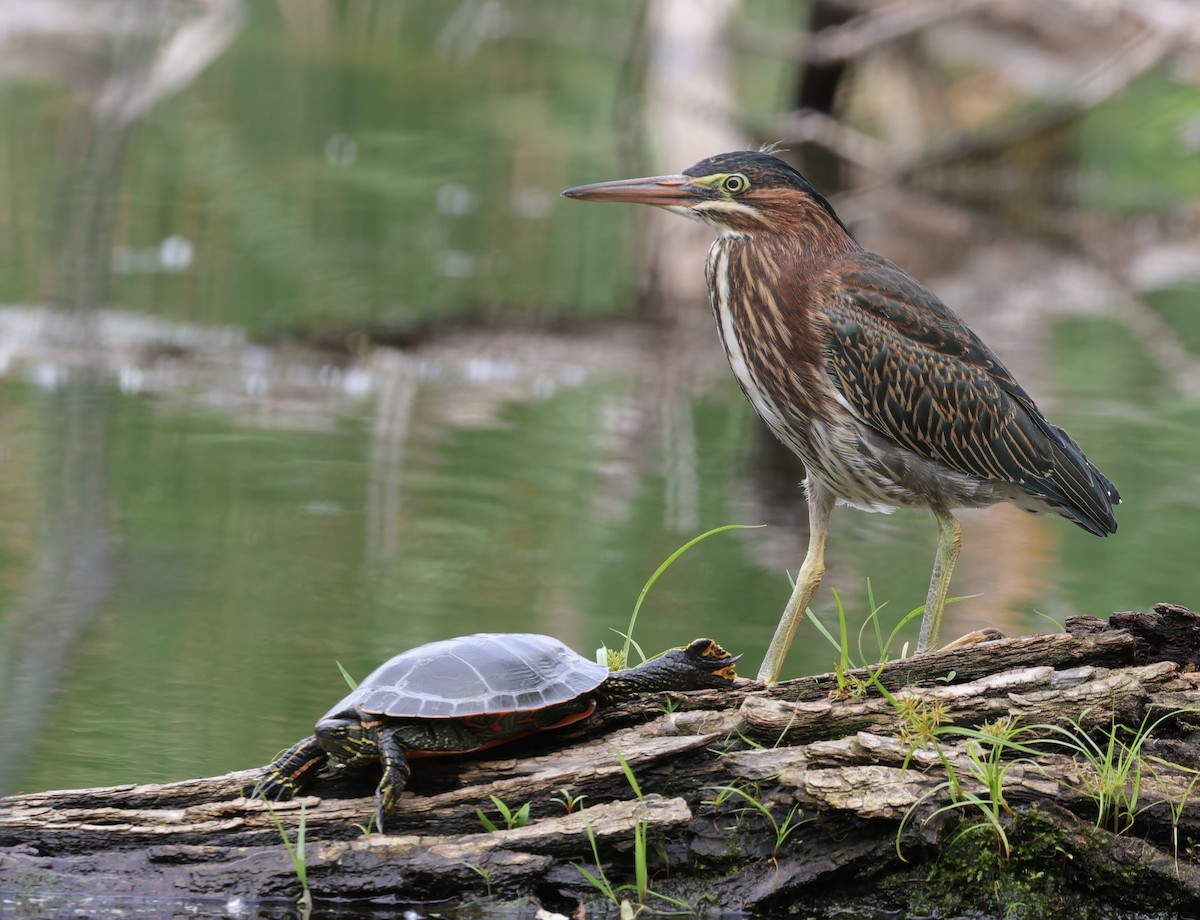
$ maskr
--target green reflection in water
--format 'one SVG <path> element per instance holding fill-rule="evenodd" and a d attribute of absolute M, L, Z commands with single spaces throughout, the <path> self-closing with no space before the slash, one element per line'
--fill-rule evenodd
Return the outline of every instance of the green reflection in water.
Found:
<path fill-rule="evenodd" d="M 1118 511 L 1120 529 L 1100 553 L 1085 542 L 1072 541 L 1064 545 L 1063 576 L 1085 612 L 1104 614 L 1110 610 L 1143 609 L 1160 600 L 1200 607 L 1194 576 L 1195 549 L 1200 543 L 1200 478 L 1196 471 L 1196 432 L 1200 430 L 1200 406 L 1177 395 L 1161 368 L 1123 326 L 1108 321 L 1075 321 L 1061 324 L 1057 329 L 1059 386 L 1065 397 L 1091 409 L 1063 420 L 1080 442 L 1088 445 L 1120 488 L 1125 503 Z"/>
<path fill-rule="evenodd" d="M 23 787 L 73 785 L 195 775 L 237 766 L 227 751 L 247 748 L 294 705 L 287 692 L 274 692 L 281 680 L 307 684 L 320 678 L 302 656 L 305 644 L 345 623 L 351 598 L 345 576 L 361 559 L 361 496 L 358 491 L 361 439 L 352 423 L 319 432 L 237 430 L 224 418 L 191 413 L 165 414 L 151 402 L 128 398 L 117 400 L 110 431 L 111 488 L 119 535 L 115 585 L 106 606 L 76 644 L 49 721 L 56 727 L 39 737 Z M 321 507 L 337 509 L 337 513 L 312 513 Z"/>

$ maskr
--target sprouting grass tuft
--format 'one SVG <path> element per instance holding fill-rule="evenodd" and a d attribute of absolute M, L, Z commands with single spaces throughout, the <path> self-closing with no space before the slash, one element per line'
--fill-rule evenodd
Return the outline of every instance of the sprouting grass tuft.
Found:
<path fill-rule="evenodd" d="M 812 819 L 796 819 L 800 808 L 799 804 L 794 805 L 782 821 L 777 818 L 770 808 L 757 794 L 753 794 L 741 785 L 728 785 L 716 787 L 708 787 L 717 793 L 717 797 L 704 803 L 718 807 L 726 802 L 733 796 L 737 796 L 744 800 L 749 806 L 764 817 L 773 831 L 776 838 L 772 856 L 776 856 L 790 835 Z"/>
<path fill-rule="evenodd" d="M 1070 729 L 1054 725 L 1044 726 L 1045 733 L 1051 736 L 1041 743 L 1066 750 L 1083 759 L 1091 770 L 1082 790 L 1096 803 L 1096 826 L 1106 827 L 1118 834 L 1129 831 L 1142 811 L 1161 802 L 1142 803 L 1142 781 L 1146 771 L 1153 773 L 1153 766 L 1143 752 L 1154 731 L 1164 722 L 1182 715 L 1200 712 L 1195 709 L 1179 709 L 1163 714 L 1153 721 L 1147 712 L 1138 728 L 1132 729 L 1118 722 L 1114 716 L 1100 733 L 1099 740 L 1093 738 L 1082 724 L 1082 719 L 1073 722 Z M 1181 770 L 1188 769 L 1171 764 Z"/>
<path fill-rule="evenodd" d="M 482 878 L 485 884 L 486 892 L 486 899 L 490 900 L 494 897 L 491 882 L 491 871 L 477 864 L 463 862 L 463 865 L 472 870 Z"/>
<path fill-rule="evenodd" d="M 554 800 L 562 804 L 566 813 L 569 814 L 582 809 L 582 802 L 587 796 L 584 794 L 576 795 L 572 795 L 569 788 L 564 787 L 558 791 L 558 795 L 554 796 Z"/>
<path fill-rule="evenodd" d="M 524 827 L 528 824 L 530 814 L 531 802 L 527 802 L 514 812 L 502 799 L 493 794 L 490 798 L 497 809 L 505 825 L 508 830 Z M 493 833 L 500 828 L 478 807 L 475 814 L 487 832 Z"/>

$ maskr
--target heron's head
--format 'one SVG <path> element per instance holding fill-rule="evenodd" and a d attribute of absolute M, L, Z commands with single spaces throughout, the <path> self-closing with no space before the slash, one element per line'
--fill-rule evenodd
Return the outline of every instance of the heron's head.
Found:
<path fill-rule="evenodd" d="M 850 235 L 827 200 L 794 168 L 779 158 L 763 152 L 738 151 L 718 155 L 702 160 L 679 174 L 604 182 L 571 188 L 561 193 L 566 197 L 583 200 L 639 203 L 657 206 L 707 224 L 725 236 L 751 236 L 765 231 L 779 233 L 811 231 L 816 224 Z"/>

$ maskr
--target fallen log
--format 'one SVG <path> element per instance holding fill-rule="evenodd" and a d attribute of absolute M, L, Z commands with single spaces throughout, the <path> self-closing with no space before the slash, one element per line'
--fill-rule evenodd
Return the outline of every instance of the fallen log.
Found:
<path fill-rule="evenodd" d="M 1153 612 L 1073 619 L 1064 634 L 1024 637 L 893 661 L 877 668 L 809 677 L 766 688 L 749 682 L 735 690 L 664 694 L 662 700 L 616 707 L 581 723 L 470 757 L 417 761 L 396 834 L 370 833 L 375 775 L 327 769 L 308 796 L 270 806 L 245 796 L 260 774 L 257 770 L 179 782 L 26 794 L 0 799 L 0 891 L 24 896 L 295 900 L 301 887 L 276 820 L 293 842 L 303 822 L 307 884 L 314 899 L 381 903 L 529 899 L 563 913 L 599 897 L 765 911 L 847 902 L 869 891 L 873 903 L 923 909 L 996 909 L 1008 898 L 1061 904 L 1082 882 L 1108 904 L 1167 910 L 1200 902 L 1200 861 L 1190 844 L 1200 830 L 1200 807 L 1194 799 L 1200 714 L 1200 615 L 1174 605 L 1158 605 Z M 507 828 L 491 797 L 515 811 L 530 803 L 528 823 Z M 486 833 L 476 811 L 485 812 L 500 829 Z M 638 893 L 638 862 L 647 879 Z"/>

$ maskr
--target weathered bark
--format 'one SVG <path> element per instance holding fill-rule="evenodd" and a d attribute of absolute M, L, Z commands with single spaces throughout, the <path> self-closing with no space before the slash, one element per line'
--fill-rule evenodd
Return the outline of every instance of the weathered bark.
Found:
<path fill-rule="evenodd" d="M 373 810 L 373 776 L 330 771 L 311 795 L 272 807 L 292 838 L 303 814 L 309 885 L 315 899 L 423 900 L 532 897 L 557 910 L 597 894 L 576 866 L 597 873 L 589 829 L 612 884 L 631 883 L 636 827 L 647 828 L 653 890 L 700 905 L 708 898 L 727 908 L 767 908 L 815 902 L 850 878 L 896 887 L 898 877 L 925 879 L 955 847 L 974 846 L 998 877 L 1020 866 L 1045 889 L 1075 876 L 1121 899 L 1123 873 L 1134 868 L 1144 882 L 1124 895 L 1144 909 L 1151 895 L 1163 906 L 1200 900 L 1200 860 L 1181 843 L 1200 832 L 1200 810 L 1190 797 L 1198 759 L 1192 729 L 1200 723 L 1200 615 L 1162 604 L 1154 614 L 1118 613 L 1109 620 L 1075 619 L 1066 634 L 1020 638 L 891 662 L 877 675 L 891 701 L 861 672 L 809 677 L 767 689 L 753 683 L 733 691 L 670 695 L 675 708 L 619 707 L 565 730 L 495 750 L 495 756 L 417 761 L 400 828 L 388 835 L 363 833 Z M 292 899 L 300 887 L 268 807 L 241 795 L 259 774 L 249 771 L 175 783 L 17 795 L 0 801 L 0 890 L 156 897 Z M 1137 749 L 1142 758 L 1137 802 L 1097 824 L 1098 773 L 1077 750 L 1044 744 L 1035 754 L 1009 748 L 1001 803 L 993 803 L 1000 827 L 963 835 L 960 829 L 983 813 L 967 797 L 991 801 L 974 765 L 992 747 L 951 732 L 920 744 L 921 719 L 965 728 L 1017 718 L 1023 744 L 1056 725 L 1104 744 L 1115 723 L 1135 729 L 1165 717 Z M 529 825 L 485 834 L 475 812 L 480 807 L 499 823 L 492 795 L 514 808 L 532 802 Z M 618 753 L 638 779 L 642 800 L 632 790 Z M 888 897 L 905 901 L 924 886 L 909 885 Z M 961 785 L 954 807 L 947 764 Z M 562 789 L 579 798 L 568 813 Z M 972 885 L 984 900 L 996 886 Z M 800 825 L 783 834 L 791 810 Z M 1001 855 L 1005 837 L 1014 856 Z"/>

